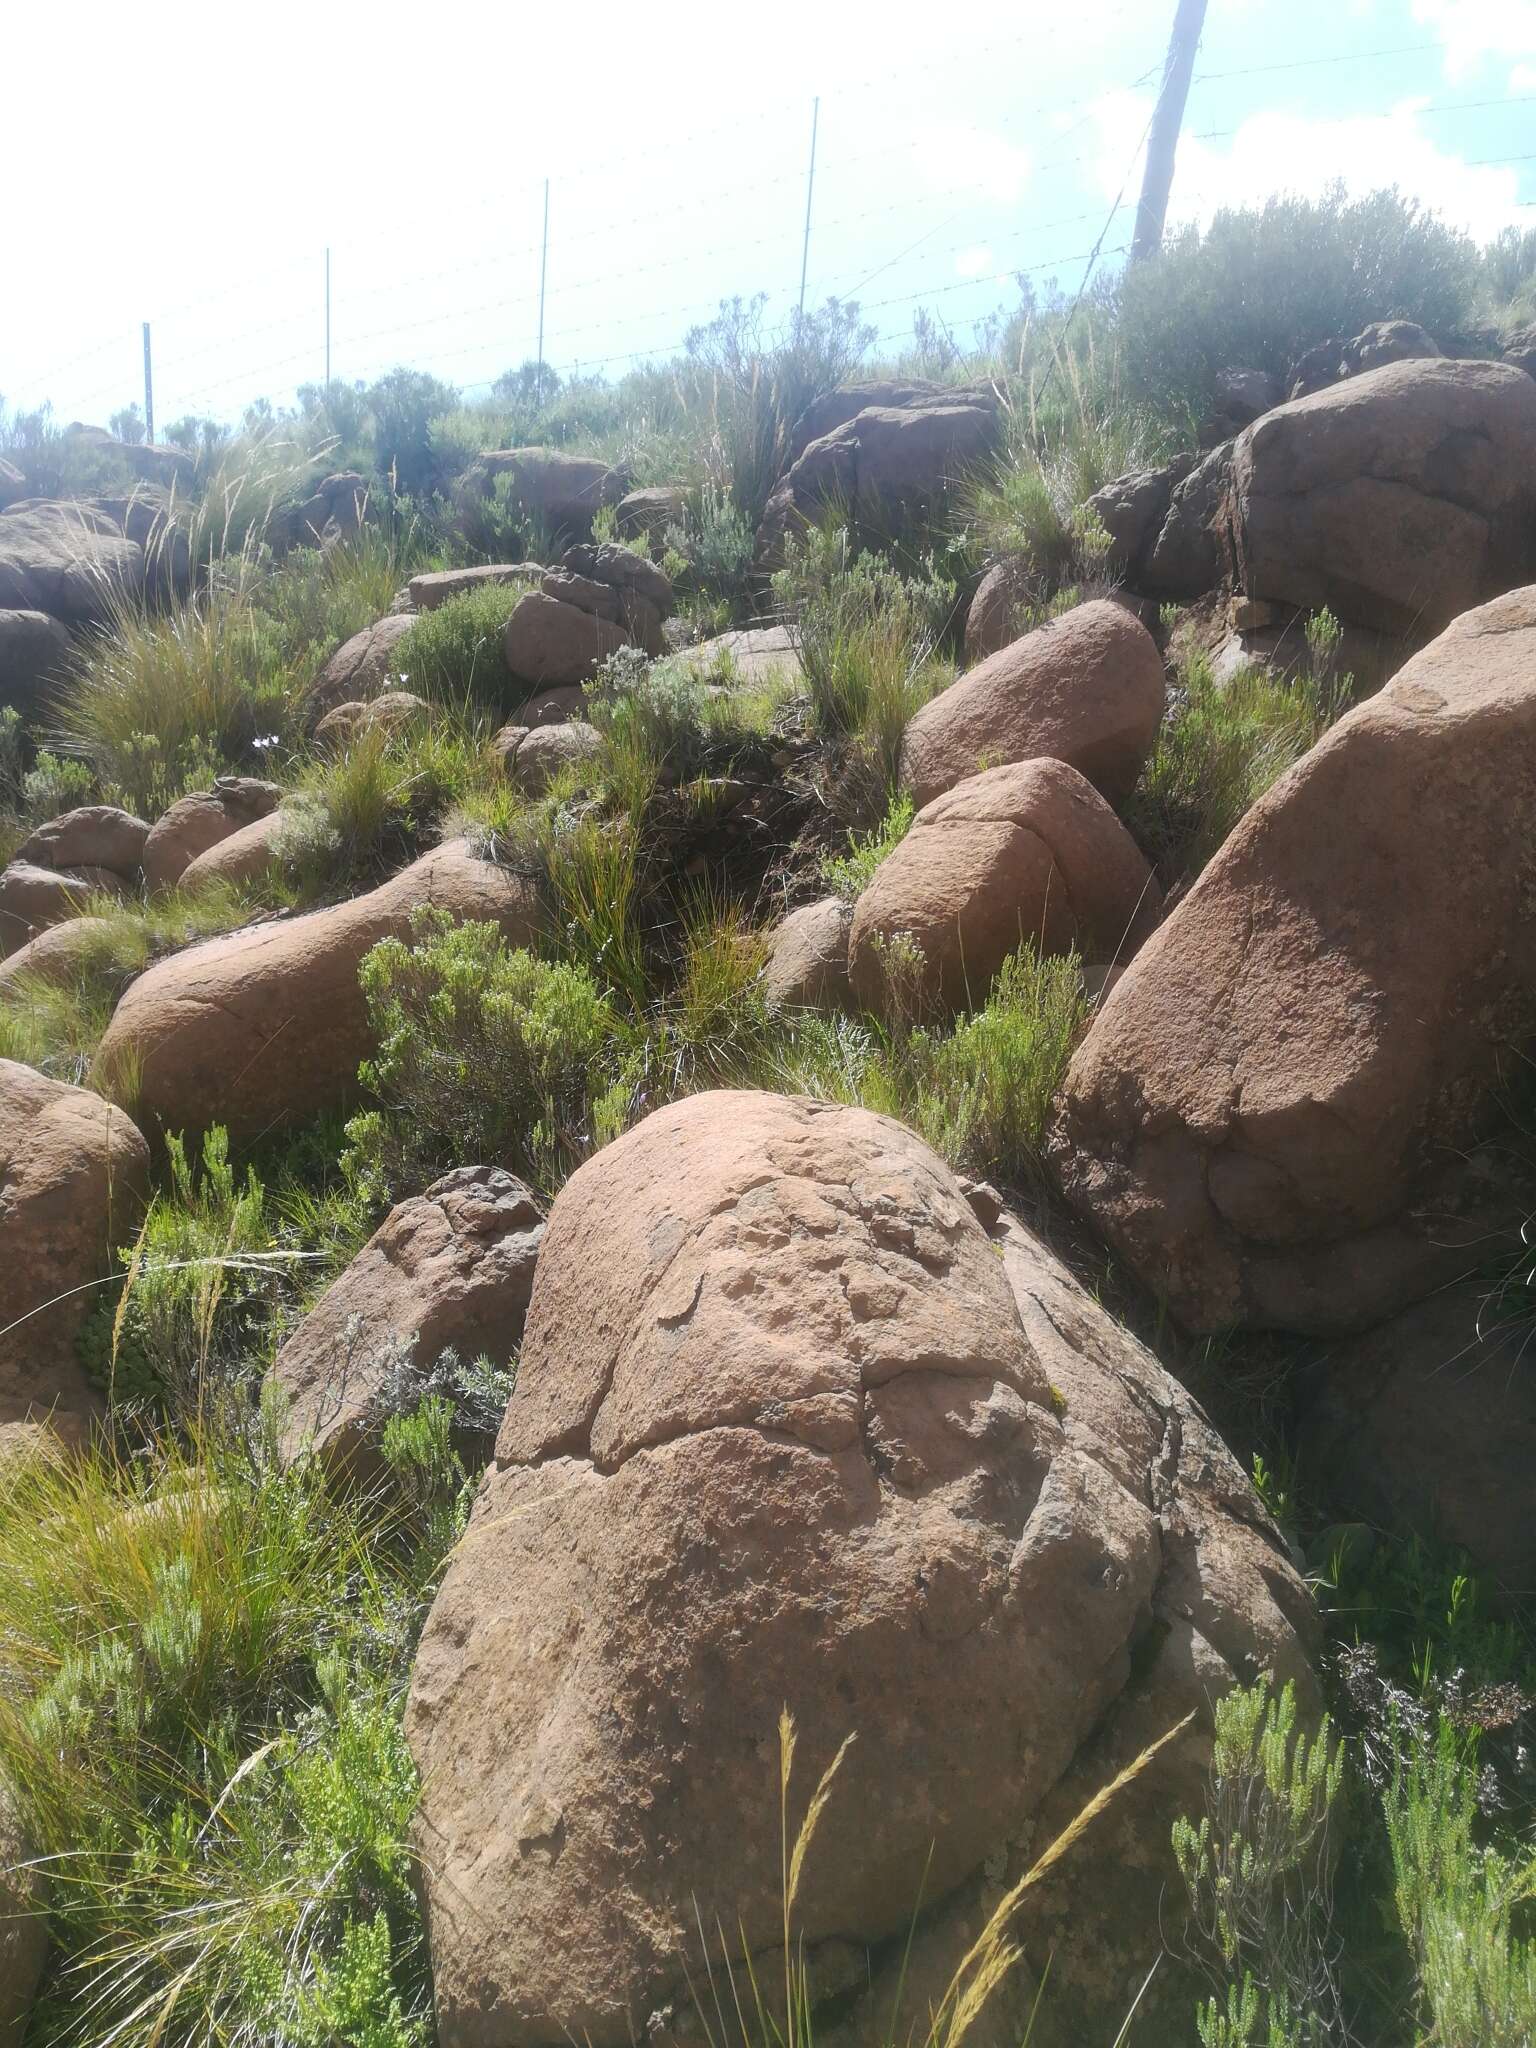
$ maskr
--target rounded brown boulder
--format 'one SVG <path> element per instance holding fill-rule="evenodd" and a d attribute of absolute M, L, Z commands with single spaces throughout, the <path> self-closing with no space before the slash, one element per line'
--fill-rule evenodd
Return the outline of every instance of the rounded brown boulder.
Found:
<path fill-rule="evenodd" d="M 70 810 L 36 828 L 11 856 L 16 861 L 53 869 L 103 868 L 129 879 L 137 878 L 150 828 L 144 821 L 116 806 L 94 805 Z"/>
<path fill-rule="evenodd" d="M 902 752 L 902 780 L 920 808 L 957 783 L 997 765 L 1037 758 L 1054 758 L 1076 768 L 1113 803 L 1130 794 L 1155 739 L 1165 708 L 1164 670 L 1152 635 L 1126 607 L 1106 598 L 1082 604 L 990 656 L 917 712 L 908 726 Z"/>
<path fill-rule="evenodd" d="M 958 1959 L 1077 1773 L 1076 1803 L 1149 1723 L 1158 1735 L 1220 1692 L 1238 1669 L 1306 1670 L 1307 1602 L 1246 1482 L 1156 1367 L 1144 1386 L 1083 1346 L 1074 1388 L 1063 1390 L 1022 1318 L 1021 1288 L 943 1164 L 907 1129 L 864 1111 L 748 1092 L 701 1095 L 662 1110 L 595 1157 L 566 1184 L 550 1215 L 535 1278 L 518 1375 L 489 1472 L 423 1633 L 406 1720 L 422 1784 L 418 1831 L 442 2048 L 691 2038 L 689 1985 L 701 1972 L 693 1899 L 761 1968 L 782 1927 L 777 1722 L 786 1703 L 799 1727 L 801 1797 L 851 1733 L 833 1800 L 805 1869 L 796 1917 L 812 1986 L 842 1994 L 844 2039 L 874 2039 L 888 2018 L 907 1933 L 923 1900 L 913 1964 L 924 1986 Z M 1203 1761 L 1190 1729 L 1177 1790 L 1146 1788 L 1135 1884 L 1121 1883 L 1122 1846 L 1048 1903 L 1050 1917 L 1021 1917 L 1027 1964 L 998 1997 L 998 2038 L 1019 2039 L 1059 1915 L 1074 1918 L 1084 1977 L 1057 2008 L 1062 2040 L 1107 2038 L 1161 1944 L 1155 1901 L 1169 1879 L 1168 1824 Z M 1161 1418 L 1190 1416 L 1187 1467 Z"/>
<path fill-rule="evenodd" d="M 0 956 L 16 950 L 46 928 L 79 914 L 93 892 L 127 897 L 130 884 L 117 872 L 102 868 L 75 868 L 67 873 L 15 860 L 0 872 Z"/>
<path fill-rule="evenodd" d="M 142 1115 L 167 1129 L 196 1131 L 218 1122 L 241 1140 L 348 1102 L 357 1093 L 357 1066 L 371 1045 L 357 970 L 367 949 L 386 936 L 406 937 L 414 909 L 435 907 L 457 918 L 494 921 L 521 945 L 534 935 L 539 910 L 533 886 L 524 878 L 476 856 L 465 841 L 454 841 L 424 856 L 369 893 L 308 915 L 256 925 L 191 947 L 151 967 L 127 990 L 113 1016 L 98 1053 L 99 1071 L 135 1076 Z"/>
<path fill-rule="evenodd" d="M 19 1062 L 0 1059 L 0 1241 L 6 1249 L 0 1264 L 0 1429 L 49 1421 L 65 1435 L 78 1435 L 100 1404 L 76 1357 L 75 1338 L 95 1300 L 89 1284 L 110 1271 L 116 1249 L 134 1239 L 148 1183 L 148 1150 L 139 1131 L 123 1111 L 94 1093 L 56 1081 Z"/>
<path fill-rule="evenodd" d="M 217 778 L 211 790 L 191 794 L 175 801 L 150 830 L 143 848 L 142 864 L 145 886 L 153 892 L 175 887 L 191 863 L 221 841 L 275 809 L 282 793 L 279 785 L 262 779 L 234 776 Z"/>
<path fill-rule="evenodd" d="M 1525 849 L 1536 842 L 1536 589 L 1522 589 L 1463 616 L 1368 701 L 1346 716 L 1254 806 L 1115 987 L 1071 1063 L 1050 1147 L 1064 1191 L 1191 1329 L 1243 1323 L 1325 1333 L 1365 1327 L 1465 1270 L 1495 1226 L 1474 1150 L 1500 1127 L 1508 1080 L 1536 1031 L 1536 894 Z"/>
<path fill-rule="evenodd" d="M 903 840 L 881 864 L 855 907 L 849 942 L 849 977 L 854 994 L 868 1009 L 886 1009 L 895 976 L 923 1006 L 952 1012 L 980 1004 L 1005 957 L 1028 942 L 1043 956 L 1075 950 L 1096 962 L 1127 960 L 1156 926 L 1162 896 L 1146 860 L 1109 805 L 1080 773 L 1056 760 L 1031 760 L 992 769 L 956 786 L 920 811 Z M 892 951 L 913 947 L 918 957 L 907 966 Z"/>

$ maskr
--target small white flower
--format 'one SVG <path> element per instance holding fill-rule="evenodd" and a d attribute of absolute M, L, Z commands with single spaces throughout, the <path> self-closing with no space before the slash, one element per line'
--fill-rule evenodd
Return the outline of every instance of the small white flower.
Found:
<path fill-rule="evenodd" d="M 279 735 L 275 734 L 256 737 L 252 743 L 255 750 L 264 752 L 276 748 L 279 744 Z"/>

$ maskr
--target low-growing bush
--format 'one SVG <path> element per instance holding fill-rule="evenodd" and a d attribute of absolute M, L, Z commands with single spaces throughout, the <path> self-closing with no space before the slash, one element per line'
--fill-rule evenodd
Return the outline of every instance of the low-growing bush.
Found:
<path fill-rule="evenodd" d="M 1126 822 L 1157 867 L 1165 887 L 1196 876 L 1259 797 L 1315 744 L 1348 703 L 1349 678 L 1328 682 L 1307 674 L 1286 681 L 1261 668 L 1246 669 L 1218 684 L 1205 655 L 1195 655 L 1183 665 L 1153 752 L 1137 789 L 1124 810 Z M 1325 614 L 1311 635 L 1319 655 L 1334 643 L 1336 629 Z M 1327 674 L 1328 661 L 1318 660 L 1319 674 Z"/>
<path fill-rule="evenodd" d="M 206 1441 L 191 1451 L 155 1444 L 123 1464 L 106 1454 L 8 1459 L 0 1487 L 0 1764 L 47 1884 L 54 1963 L 32 2023 L 36 2040 L 173 2048 L 236 2040 L 419 2048 L 428 2035 L 428 1979 L 407 1836 L 417 1785 L 399 1722 L 409 1660 L 433 1571 L 382 1497 L 333 1496 L 317 1468 L 281 1469 L 267 1422 L 245 1442 Z"/>
<path fill-rule="evenodd" d="M 493 584 L 466 591 L 419 617 L 392 651 L 392 667 L 402 686 L 430 700 L 460 705 L 473 701 L 497 707 L 508 701 L 511 686 L 502 647 L 506 622 L 530 586 L 521 583 L 504 585 Z"/>
<path fill-rule="evenodd" d="M 618 1022 L 590 975 L 574 964 L 546 961 L 509 946 L 493 924 L 454 924 L 440 913 L 421 912 L 414 921 L 413 941 L 383 940 L 365 957 L 360 978 L 379 1051 L 363 1068 L 363 1080 L 384 1106 L 356 1117 L 348 1128 L 356 1168 L 396 1196 L 416 1191 L 451 1166 L 470 1162 L 507 1165 L 544 1190 L 553 1189 L 594 1145 L 593 1105 L 610 1083 Z"/>

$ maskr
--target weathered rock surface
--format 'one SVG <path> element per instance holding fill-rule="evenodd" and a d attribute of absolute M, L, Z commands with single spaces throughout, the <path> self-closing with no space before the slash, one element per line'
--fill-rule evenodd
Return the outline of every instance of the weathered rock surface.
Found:
<path fill-rule="evenodd" d="M 41 867 L 70 870 L 85 867 L 109 869 L 128 880 L 138 876 L 150 828 L 144 821 L 116 806 L 93 805 L 75 808 L 38 826 L 15 851 L 12 860 Z"/>
<path fill-rule="evenodd" d="M 627 538 L 643 538 L 653 544 L 659 544 L 664 540 L 668 527 L 685 525 L 688 509 L 688 491 L 682 486 L 662 486 L 637 489 L 630 492 L 619 502 L 615 514 L 617 531 Z"/>
<path fill-rule="evenodd" d="M 109 920 L 90 916 L 71 916 L 59 923 L 48 926 L 0 961 L 0 994 L 6 994 L 12 1002 L 18 1000 L 23 982 L 64 985 L 88 972 L 91 962 L 106 958 L 106 939 L 111 930 Z"/>
<path fill-rule="evenodd" d="M 630 489 L 630 476 L 621 468 L 612 468 L 598 459 L 541 448 L 526 448 L 483 452 L 458 481 L 457 492 L 462 502 L 487 499 L 499 479 L 508 478 L 514 498 L 549 528 L 575 536 L 589 532 L 595 512 L 608 505 L 617 506 Z"/>
<path fill-rule="evenodd" d="M 628 633 L 619 622 L 607 620 L 540 590 L 522 598 L 508 621 L 503 641 L 506 664 L 512 675 L 530 684 L 574 685 L 588 680 L 606 658 L 630 641 Z"/>
<path fill-rule="evenodd" d="M 794 910 L 773 931 L 769 956 L 763 970 L 763 988 L 772 1008 L 844 1008 L 848 997 L 848 948 L 853 906 L 834 894 Z"/>
<path fill-rule="evenodd" d="M 15 860 L 0 872 L 0 956 L 15 951 L 44 929 L 78 913 L 89 896 L 98 890 L 126 897 L 129 885 L 113 870 L 79 867 L 66 873 Z"/>
<path fill-rule="evenodd" d="M 257 778 L 232 776 L 216 778 L 213 789 L 177 799 L 151 828 L 143 848 L 142 867 L 145 885 L 151 892 L 176 887 L 190 864 L 218 843 L 275 809 L 283 792 L 278 784 Z"/>
<path fill-rule="evenodd" d="M 148 1183 L 148 1150 L 139 1132 L 126 1114 L 94 1093 L 53 1080 L 18 1062 L 0 1059 L 0 1239 L 6 1250 L 0 1265 L 0 1436 L 14 1426 L 49 1422 L 66 1437 L 78 1437 L 100 1405 L 75 1355 L 75 1338 L 94 1301 L 88 1284 L 110 1271 L 116 1249 L 135 1236 Z"/>
<path fill-rule="evenodd" d="M 1256 805 L 1115 987 L 1076 1056 L 1064 1087 L 1053 1152 L 1066 1192 L 1193 1329 L 1243 1322 L 1323 1332 L 1365 1327 L 1464 1269 L 1481 1208 L 1469 1150 L 1496 1119 L 1501 1073 L 1536 1030 L 1536 894 L 1524 851 L 1536 829 L 1536 590 L 1519 590 L 1464 616 L 1338 725 Z"/>
<path fill-rule="evenodd" d="M 115 596 L 138 593 L 144 580 L 144 552 L 124 535 L 113 520 L 89 507 L 69 501 L 26 500 L 0 513 L 0 609 L 37 611 L 69 624 L 98 622 L 106 617 Z"/>
<path fill-rule="evenodd" d="M 1532 567 L 1532 516 L 1536 506 L 1536 384 L 1509 364 L 1477 361 L 1416 360 L 1395 362 L 1274 410 L 1238 437 L 1232 462 L 1232 544 L 1240 583 L 1247 595 L 1311 610 L 1326 605 L 1342 619 L 1384 631 L 1411 631 L 1426 638 L 1471 606 L 1525 579 Z"/>
<path fill-rule="evenodd" d="M 281 1444 L 288 1457 L 310 1447 L 333 1469 L 364 1466 L 394 1400 L 409 1394 L 395 1382 L 425 1375 L 448 1348 L 468 1366 L 483 1355 L 496 1365 L 508 1364 L 521 1340 L 543 1228 L 543 1215 L 527 1186 L 502 1169 L 464 1166 L 435 1182 L 421 1195 L 395 1206 L 368 1243 L 311 1310 L 277 1355 L 271 1376 L 289 1400 Z"/>
<path fill-rule="evenodd" d="M 740 628 L 700 642 L 683 651 L 687 659 L 707 669 L 726 655 L 744 683 L 758 684 L 781 680 L 790 686 L 798 684 L 802 675 L 801 663 L 789 628 L 781 624 Z"/>
<path fill-rule="evenodd" d="M 339 541 L 355 536 L 363 525 L 369 494 L 368 481 L 358 472 L 339 472 L 323 479 L 307 499 L 276 514 L 268 527 L 271 545 L 279 551 L 292 547 L 329 548 Z"/>
<path fill-rule="evenodd" d="M 602 738 L 595 728 L 579 718 L 539 727 L 509 726 L 495 736 L 493 744 L 501 755 L 508 779 L 527 795 L 540 795 L 564 768 L 586 762 L 602 749 Z"/>
<path fill-rule="evenodd" d="M 1033 1843 L 1143 1743 L 1257 1668 L 1306 1677 L 1307 1600 L 1247 1484 L 1186 1397 L 1087 1301 L 1025 1245 L 1007 1268 L 942 1164 L 908 1130 L 859 1110 L 730 1092 L 665 1108 L 578 1171 L 556 1201 L 542 1246 L 518 1376 L 490 1471 L 426 1625 L 406 1719 L 423 1786 L 418 1828 L 443 2048 L 627 2044 L 655 2022 L 687 2039 L 696 1898 L 709 1898 L 759 1961 L 777 1940 L 780 1900 L 776 1722 L 786 1701 L 796 1717 L 807 1785 L 853 1731 L 798 1906 L 812 1980 L 846 1990 L 848 2040 L 883 2029 L 918 1897 L 917 1982 L 942 1981 Z M 1052 2043 L 1109 2037 L 1161 1942 L 1155 1899 L 1171 1878 L 1167 1828 L 1204 1763 L 1193 1732 L 1141 1789 L 1134 1843 L 1087 1837 L 1050 1894 L 1031 1898 L 1019 1927 L 1029 1962 L 988 2015 L 999 2039 L 1019 2039 L 1059 1920 L 1070 1922 L 1074 1949 Z"/>
<path fill-rule="evenodd" d="M 355 743 L 364 733 L 379 728 L 389 732 L 399 731 L 414 719 L 428 715 L 430 707 L 424 698 L 408 690 L 392 689 L 366 700 L 347 701 L 334 706 L 314 725 L 315 742 L 339 752 Z"/>
<path fill-rule="evenodd" d="M 538 910 L 532 886 L 519 876 L 477 858 L 457 840 L 430 852 L 366 895 L 305 915 L 255 926 L 191 947 L 151 967 L 128 989 L 110 1022 L 99 1057 L 105 1063 L 131 1059 L 139 1068 L 141 1114 L 172 1129 L 195 1131 L 219 1121 L 237 1141 L 346 1103 L 357 1093 L 357 1065 L 369 1050 L 368 1022 L 356 972 L 366 950 L 384 936 L 407 937 L 413 909 L 432 906 L 462 919 L 494 920 L 520 945 L 534 937 Z"/>
<path fill-rule="evenodd" d="M 985 768 L 1032 758 L 1055 758 L 1079 770 L 1113 803 L 1131 793 L 1162 719 L 1166 692 L 1162 663 L 1152 636 L 1127 608 L 1110 600 L 1093 600 L 1040 627 L 981 663 L 917 712 L 908 727 L 902 754 L 902 778 L 919 807 Z"/>
<path fill-rule="evenodd" d="M 904 408 L 971 395 L 927 380 L 877 379 L 838 386 L 813 401 L 800 416 L 791 433 L 788 453 L 792 464 L 807 447 L 870 408 Z"/>
<path fill-rule="evenodd" d="M 338 704 L 369 698 L 382 690 L 387 679 L 399 672 L 393 651 L 415 621 L 412 613 L 388 614 L 344 643 L 326 664 L 308 694 L 308 712 L 312 724 Z"/>
<path fill-rule="evenodd" d="M 539 564 L 525 563 L 499 564 L 423 573 L 410 578 L 408 589 L 409 601 L 418 613 L 430 611 L 465 593 L 487 587 L 537 583 L 544 572 Z"/>
<path fill-rule="evenodd" d="M 40 611 L 25 609 L 0 609 L 0 705 L 11 705 L 24 712 L 32 711 L 45 685 L 58 674 L 70 651 L 71 639 L 63 624 Z"/>
<path fill-rule="evenodd" d="M 993 393 L 948 392 L 904 406 L 869 406 L 805 446 L 769 499 L 757 540 L 760 561 L 776 559 L 789 535 L 836 503 L 857 523 L 883 528 L 923 520 L 953 486 L 981 467 L 995 451 L 1000 435 L 1000 413 Z"/>
<path fill-rule="evenodd" d="M 982 576 L 967 613 L 964 640 L 966 666 L 972 667 L 1022 637 L 1032 625 L 1031 610 L 1040 598 L 1040 582 L 1028 557 L 1018 554 L 995 564 Z"/>
<path fill-rule="evenodd" d="M 1148 863 L 1111 808 L 1083 776 L 1058 760 L 1039 759 L 1003 765 L 955 786 L 919 811 L 905 837 L 883 861 L 856 904 L 848 944 L 849 981 L 863 1006 L 882 1012 L 896 989 L 938 1012 L 979 1006 L 1005 958 L 1028 941 L 1045 956 L 1075 950 L 1092 961 L 1120 962 L 1131 956 L 1156 925 L 1162 896 Z M 905 938 L 922 960 L 915 988 L 909 990 L 890 950 Z"/>
<path fill-rule="evenodd" d="M 225 835 L 188 864 L 181 877 L 181 887 L 193 892 L 214 882 L 236 887 L 260 884 L 281 862 L 285 818 L 281 806 L 276 806 Z"/>
<path fill-rule="evenodd" d="M 1523 1597 L 1536 1583 L 1536 1526 L 1529 1512 L 1530 1476 L 1536 1456 L 1536 1373 L 1528 1319 L 1500 1321 L 1485 1283 L 1435 1293 L 1358 1338 L 1332 1346 L 1303 1375 L 1297 1442 L 1310 1488 L 1334 1515 L 1375 1524 L 1390 1542 L 1399 1532 L 1427 1533 L 1468 1551 L 1493 1589 Z"/>

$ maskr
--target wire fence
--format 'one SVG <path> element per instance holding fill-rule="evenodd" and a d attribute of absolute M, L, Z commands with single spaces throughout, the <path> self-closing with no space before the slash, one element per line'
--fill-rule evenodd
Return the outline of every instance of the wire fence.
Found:
<path fill-rule="evenodd" d="M 156 338 L 153 362 L 157 417 L 233 412 L 271 388 L 321 382 L 329 365 L 341 380 L 370 380 L 401 361 L 459 382 L 457 367 L 497 358 L 501 369 L 530 356 L 536 317 L 545 359 L 579 373 L 608 374 L 682 350 L 690 327 L 708 319 L 730 293 L 800 273 L 807 237 L 813 257 L 811 302 L 855 299 L 887 348 L 912 339 L 915 326 L 880 318 L 910 307 L 942 309 L 963 297 L 974 319 L 982 292 L 1019 281 L 1052 278 L 1080 293 L 1091 266 L 1124 255 L 1135 201 L 1130 188 L 1146 132 L 1084 140 L 1117 99 L 1130 108 L 1161 72 L 1163 20 L 1132 0 L 1106 18 L 1107 37 L 1129 53 L 1125 77 L 1068 100 L 1046 95 L 1019 107 L 989 141 L 1021 151 L 1046 116 L 1056 148 L 1027 165 L 1031 182 L 1127 160 L 1116 202 L 1021 219 L 1003 232 L 977 228 L 978 202 L 963 197 L 913 237 L 913 200 L 839 209 L 839 176 L 922 149 L 912 134 L 817 162 L 814 209 L 805 223 L 806 165 L 717 186 L 701 176 L 693 197 L 615 217 L 607 199 L 649 155 L 634 149 L 551 170 L 556 207 L 547 295 L 539 289 L 542 237 L 495 242 L 451 263 L 371 277 L 368 244 L 326 247 L 164 308 L 126 310 L 78 353 L 3 384 L 14 407 L 39 403 L 86 365 L 100 365 L 101 379 L 71 396 L 79 411 L 122 407 L 139 396 L 140 318 L 148 310 Z M 1241 125 L 1203 126 L 1198 111 L 1199 88 L 1339 66 L 1359 66 L 1379 89 L 1392 62 L 1440 48 L 1430 40 L 1247 65 L 1196 69 L 1185 137 L 1200 144 L 1231 140 Z M 920 71 L 905 66 L 842 85 L 820 104 L 823 135 L 851 127 L 862 96 L 904 87 L 930 104 L 937 65 L 925 59 Z M 619 305 L 631 288 L 713 265 L 728 286 L 706 297 L 638 309 Z M 699 244 L 689 230 L 736 200 L 761 209 L 784 196 L 783 226 Z M 775 105 L 670 140 L 703 165 L 713 144 L 767 122 L 783 132 L 783 108 Z M 1414 121 L 1531 105 L 1536 93 L 1410 102 Z M 1036 30 L 966 49 L 947 61 L 969 65 L 1027 47 L 1037 61 L 1050 32 Z M 852 238 L 867 268 L 816 273 L 814 252 L 828 244 L 845 249 Z M 507 192 L 453 208 L 456 231 L 467 232 L 484 212 L 507 213 L 514 199 Z M 451 290 L 458 281 L 523 271 L 526 287 L 485 296 Z M 896 269 L 921 267 L 918 286 L 869 301 L 865 292 Z M 369 319 L 369 307 L 388 300 L 437 307 L 403 319 Z M 1221 195 L 1183 176 L 1175 203 L 1186 211 Z M 1536 162 L 1536 151 L 1460 159 L 1468 168 Z M 619 267 L 599 259 L 606 243 L 644 254 Z M 245 310 L 263 298 L 284 310 L 252 323 Z M 366 281 L 333 296 L 332 275 L 361 275 Z M 466 396 L 490 381 L 469 379 Z"/>

